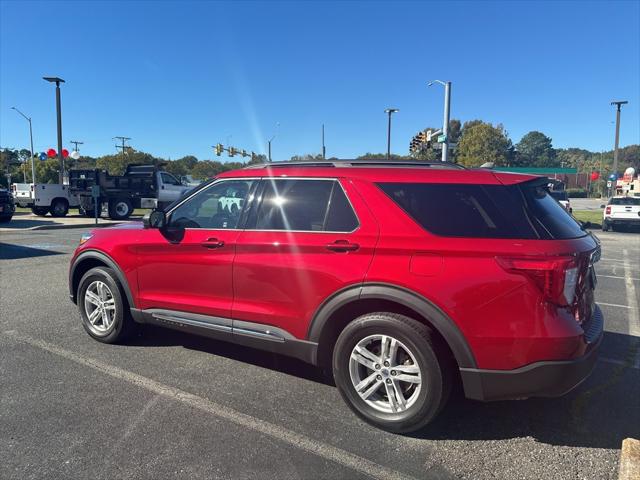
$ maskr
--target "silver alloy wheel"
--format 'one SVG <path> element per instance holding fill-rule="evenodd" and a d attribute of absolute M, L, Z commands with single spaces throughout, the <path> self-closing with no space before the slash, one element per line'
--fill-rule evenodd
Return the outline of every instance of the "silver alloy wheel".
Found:
<path fill-rule="evenodd" d="M 129 211 L 129 207 L 127 203 L 123 201 L 119 201 L 121 202 L 117 202 L 115 206 L 115 210 L 118 216 L 125 216 Z"/>
<path fill-rule="evenodd" d="M 95 280 L 87 288 L 84 295 L 84 305 L 85 311 L 88 321 L 88 326 L 91 331 L 97 335 L 103 336 L 110 331 L 114 324 L 116 312 L 115 299 L 108 285 L 100 280 Z"/>
<path fill-rule="evenodd" d="M 408 409 L 416 402 L 422 387 L 422 377 L 420 369 L 414 355 L 402 342 L 388 335 L 372 335 L 364 338 L 353 348 L 349 362 L 350 377 L 354 388 L 360 397 L 370 406 L 379 411 L 387 413 L 400 413 Z"/>

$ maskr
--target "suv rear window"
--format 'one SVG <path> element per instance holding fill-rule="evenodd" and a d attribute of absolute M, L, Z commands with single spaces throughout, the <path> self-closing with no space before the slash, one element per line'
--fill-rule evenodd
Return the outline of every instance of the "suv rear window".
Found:
<path fill-rule="evenodd" d="M 535 180 L 511 186 L 471 184 L 467 185 L 416 183 L 379 183 L 378 185 L 386 194 L 426 230 L 440 236 L 453 237 L 488 238 L 549 239 L 564 239 L 581 237 L 587 234 L 581 227 L 549 194 L 544 180 Z"/>
<path fill-rule="evenodd" d="M 609 202 L 610 205 L 629 205 L 631 206 L 636 205 L 640 205 L 640 198 L 629 197 L 626 197 L 622 198 L 611 198 Z"/>

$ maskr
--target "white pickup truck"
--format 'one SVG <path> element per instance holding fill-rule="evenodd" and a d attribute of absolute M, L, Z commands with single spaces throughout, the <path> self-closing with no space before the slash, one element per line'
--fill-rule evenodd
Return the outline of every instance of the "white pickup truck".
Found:
<path fill-rule="evenodd" d="M 78 196 L 70 193 L 68 184 L 51 184 L 14 183 L 11 188 L 15 203 L 21 207 L 31 208 L 33 213 L 40 216 L 44 216 L 48 213 L 55 217 L 64 217 L 68 212 L 70 208 L 78 208 L 80 203 Z"/>
<path fill-rule="evenodd" d="M 603 212 L 603 222 L 602 227 L 603 231 L 614 230 L 618 227 L 623 226 L 640 226 L 640 197 L 628 196 L 615 196 L 610 198 Z"/>

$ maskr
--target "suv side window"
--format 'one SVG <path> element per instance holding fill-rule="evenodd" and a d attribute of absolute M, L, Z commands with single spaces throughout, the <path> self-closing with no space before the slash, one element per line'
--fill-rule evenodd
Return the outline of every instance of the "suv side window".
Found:
<path fill-rule="evenodd" d="M 168 225 L 185 228 L 218 229 L 234 229 L 238 228 L 240 217 L 254 180 L 224 180 L 213 184 L 209 187 L 204 189 L 180 205 L 171 212 Z"/>
<path fill-rule="evenodd" d="M 349 232 L 354 230 L 359 223 L 339 183 L 334 180 L 302 180 L 266 179 L 261 201 L 253 225 L 255 230 L 280 230 L 313 232 L 332 231 Z"/>

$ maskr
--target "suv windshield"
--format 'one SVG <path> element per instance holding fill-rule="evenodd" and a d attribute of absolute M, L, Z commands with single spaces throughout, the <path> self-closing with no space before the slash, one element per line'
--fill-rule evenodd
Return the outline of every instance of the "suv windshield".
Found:
<path fill-rule="evenodd" d="M 611 198 L 609 202 L 609 205 L 640 205 L 640 197 L 637 198 L 633 197 L 622 197 L 618 198 Z"/>
<path fill-rule="evenodd" d="M 567 239 L 585 236 L 586 232 L 581 227 L 547 191 L 544 181 L 535 180 L 515 185 L 466 185 L 415 183 L 379 183 L 378 185 L 386 194 L 426 230 L 438 235 L 450 237 L 538 239 Z"/>

